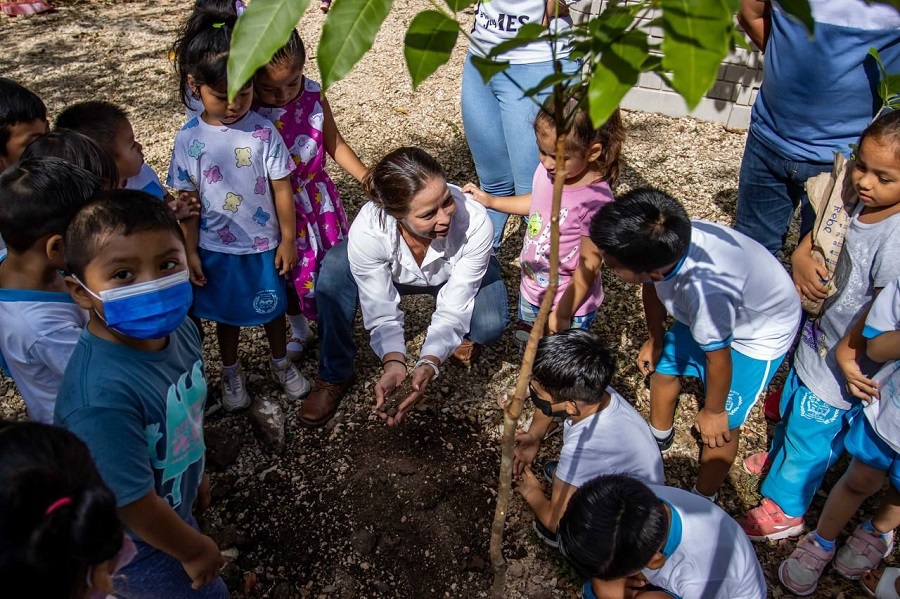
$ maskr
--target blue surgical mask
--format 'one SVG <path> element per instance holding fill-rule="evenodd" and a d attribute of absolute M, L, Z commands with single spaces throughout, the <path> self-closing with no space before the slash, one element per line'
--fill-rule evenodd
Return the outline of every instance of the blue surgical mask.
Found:
<path fill-rule="evenodd" d="M 102 302 L 105 318 L 101 317 L 109 328 L 125 336 L 144 340 L 165 338 L 181 325 L 187 314 L 193 299 L 188 270 L 186 269 L 177 273 L 155 280 L 129 286 L 100 291 L 99 295 L 92 291 L 75 276 L 76 281 L 91 295 Z"/>

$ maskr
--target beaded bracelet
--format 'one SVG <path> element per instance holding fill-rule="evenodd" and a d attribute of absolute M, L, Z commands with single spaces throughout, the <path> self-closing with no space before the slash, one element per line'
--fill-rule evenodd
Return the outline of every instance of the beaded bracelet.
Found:
<path fill-rule="evenodd" d="M 394 362 L 399 363 L 403 365 L 405 369 L 407 368 L 407 364 L 404 360 L 396 359 L 388 359 L 383 362 L 382 365 L 383 369 L 388 363 Z"/>

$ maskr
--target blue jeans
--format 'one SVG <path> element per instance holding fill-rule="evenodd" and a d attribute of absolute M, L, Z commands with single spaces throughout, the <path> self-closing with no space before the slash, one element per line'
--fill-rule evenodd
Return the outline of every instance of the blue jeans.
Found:
<path fill-rule="evenodd" d="M 760 243 L 774 255 L 782 249 L 796 207 L 801 205 L 801 238 L 811 231 L 815 221 L 815 214 L 809 202 L 805 187 L 807 179 L 832 169 L 832 163 L 819 163 L 797 162 L 781 157 L 748 132 L 740 173 L 735 228 Z"/>
<path fill-rule="evenodd" d="M 208 585 L 198 590 L 193 590 L 191 586 L 192 582 L 179 561 L 165 552 L 161 551 L 142 541 L 134 540 L 138 551 L 134 559 L 117 574 L 123 575 L 114 577 L 114 596 L 123 599 L 227 599 L 230 595 L 222 579 L 218 578 Z M 195 529 L 199 530 L 196 520 L 192 517 L 186 522 Z"/>
<path fill-rule="evenodd" d="M 527 64 L 511 64 L 504 73 L 495 74 L 486 85 L 473 63 L 469 54 L 463 68 L 461 108 L 465 134 L 475 165 L 480 187 L 486 192 L 495 196 L 523 195 L 531 192 L 533 177 L 539 160 L 533 125 L 539 106 L 550 94 L 549 88 L 531 98 L 523 96 L 523 91 L 534 87 L 554 71 L 552 61 Z M 494 229 L 494 249 L 499 247 L 508 214 L 488 210 Z M 564 73 L 575 73 L 579 67 L 579 61 L 561 60 Z"/>
<path fill-rule="evenodd" d="M 358 288 L 350 270 L 345 240 L 326 252 L 316 285 L 318 314 L 317 327 L 320 354 L 319 377 L 326 382 L 340 383 L 349 379 L 353 375 L 355 358 L 357 349 L 353 340 L 353 324 L 358 302 Z M 494 343 L 499 339 L 509 322 L 509 315 L 507 291 L 502 279 L 500 265 L 493 255 L 475 298 L 468 339 L 482 345 Z M 403 285 L 395 285 L 400 295 L 425 294 L 436 296 L 442 286 L 422 287 Z"/>

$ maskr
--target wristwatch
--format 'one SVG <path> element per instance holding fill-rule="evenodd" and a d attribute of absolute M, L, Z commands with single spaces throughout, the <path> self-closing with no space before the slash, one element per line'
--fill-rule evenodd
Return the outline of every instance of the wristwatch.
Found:
<path fill-rule="evenodd" d="M 435 362 L 431 360 L 426 358 L 422 358 L 415 363 L 414 368 L 415 369 L 423 365 L 427 365 L 431 367 L 434 371 L 435 375 L 434 376 L 435 379 L 440 376 L 440 370 L 438 366 Z"/>

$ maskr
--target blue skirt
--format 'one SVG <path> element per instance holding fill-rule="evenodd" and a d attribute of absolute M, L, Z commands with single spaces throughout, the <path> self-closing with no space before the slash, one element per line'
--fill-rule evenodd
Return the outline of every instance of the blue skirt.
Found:
<path fill-rule="evenodd" d="M 199 248 L 202 267 L 208 283 L 203 287 L 194 286 L 194 314 L 198 317 L 233 326 L 255 326 L 269 323 L 286 311 L 286 281 L 278 272 L 274 264 L 276 250 L 244 255 L 226 254 Z"/>

